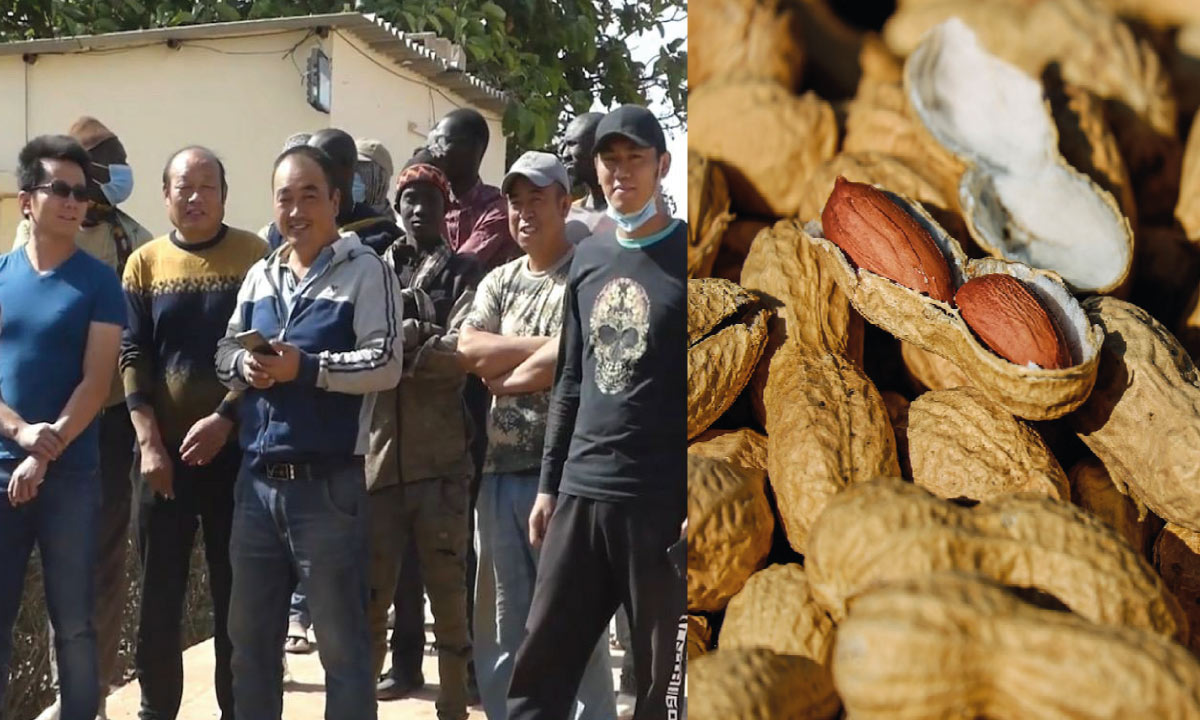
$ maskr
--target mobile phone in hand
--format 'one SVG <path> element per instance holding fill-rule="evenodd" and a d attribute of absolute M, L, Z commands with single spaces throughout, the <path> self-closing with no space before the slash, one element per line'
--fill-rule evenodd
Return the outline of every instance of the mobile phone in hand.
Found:
<path fill-rule="evenodd" d="M 235 334 L 235 340 L 246 350 L 250 352 L 274 356 L 278 354 L 270 345 L 259 331 L 254 329 Z"/>

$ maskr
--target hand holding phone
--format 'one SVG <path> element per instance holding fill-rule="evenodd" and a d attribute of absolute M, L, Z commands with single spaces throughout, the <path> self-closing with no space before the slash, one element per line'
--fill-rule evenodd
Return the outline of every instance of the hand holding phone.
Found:
<path fill-rule="evenodd" d="M 235 340 L 246 350 L 253 353 L 275 356 L 278 354 L 271 346 L 258 330 L 251 329 L 235 335 Z"/>

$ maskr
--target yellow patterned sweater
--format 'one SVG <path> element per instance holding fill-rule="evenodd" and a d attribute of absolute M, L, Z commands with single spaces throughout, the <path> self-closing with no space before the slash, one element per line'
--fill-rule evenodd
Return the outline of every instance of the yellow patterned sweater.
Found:
<path fill-rule="evenodd" d="M 198 420 L 216 411 L 232 420 L 236 418 L 236 394 L 227 391 L 217 378 L 214 359 L 218 340 L 224 337 L 242 281 L 250 267 L 267 254 L 267 244 L 253 233 L 224 226 L 217 236 L 206 242 L 190 245 L 181 243 L 174 232 L 155 239 L 133 253 L 126 266 L 123 278 L 129 317 L 122 343 L 120 367 L 130 410 L 149 403 L 154 411 L 167 450 L 176 451 L 189 429 Z"/>

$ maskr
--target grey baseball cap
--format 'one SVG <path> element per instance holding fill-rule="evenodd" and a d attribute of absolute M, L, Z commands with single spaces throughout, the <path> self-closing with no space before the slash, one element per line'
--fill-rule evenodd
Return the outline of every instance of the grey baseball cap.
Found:
<path fill-rule="evenodd" d="M 524 177 L 537 186 L 544 188 L 555 182 L 559 183 L 569 194 L 571 187 L 567 171 L 558 157 L 550 153 L 535 151 L 527 151 L 512 165 L 502 181 L 501 186 L 502 192 L 507 193 L 516 177 Z"/>

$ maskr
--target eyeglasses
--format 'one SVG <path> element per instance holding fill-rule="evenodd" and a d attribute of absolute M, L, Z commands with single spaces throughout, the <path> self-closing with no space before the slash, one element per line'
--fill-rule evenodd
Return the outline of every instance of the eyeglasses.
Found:
<path fill-rule="evenodd" d="M 72 186 L 65 181 L 61 180 L 55 180 L 48 184 L 38 185 L 31 188 L 32 191 L 43 190 L 48 190 L 51 194 L 64 199 L 73 195 L 75 200 L 79 202 L 86 202 L 89 197 L 89 192 L 86 185 L 80 185 Z"/>

